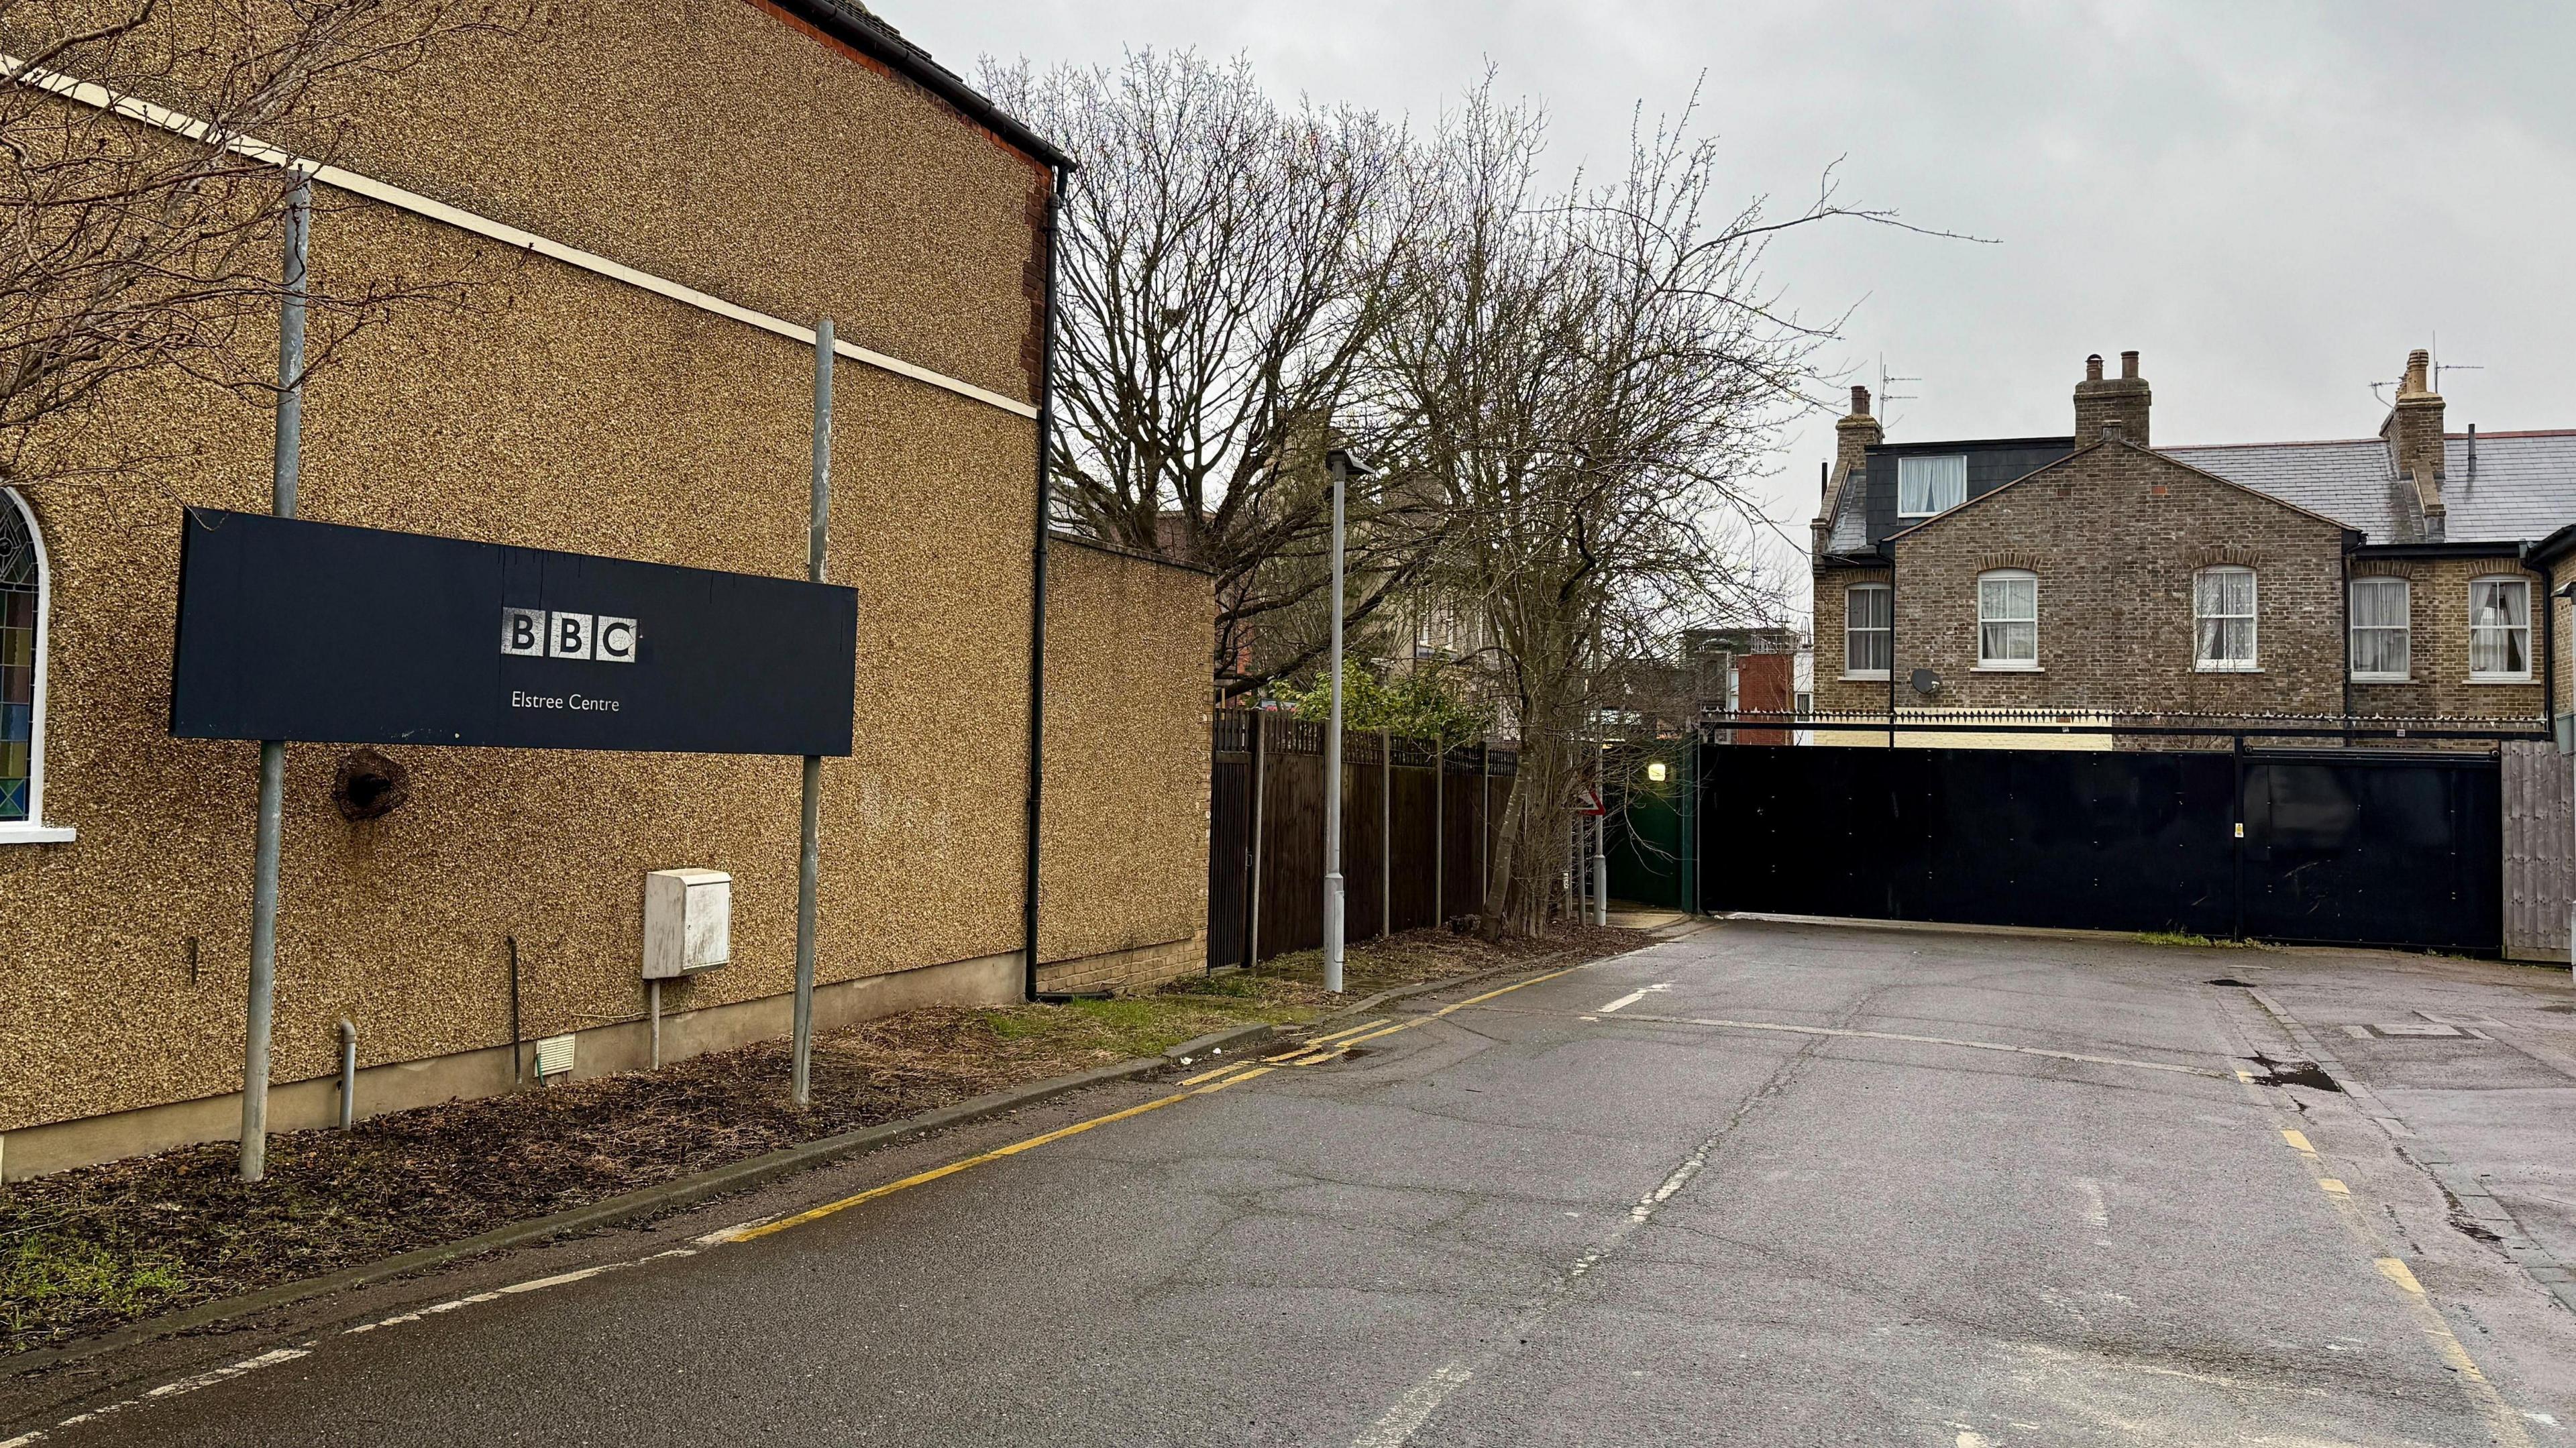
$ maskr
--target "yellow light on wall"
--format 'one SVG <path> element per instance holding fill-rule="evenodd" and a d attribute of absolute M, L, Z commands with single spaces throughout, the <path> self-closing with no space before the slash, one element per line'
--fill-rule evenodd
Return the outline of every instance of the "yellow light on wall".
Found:
<path fill-rule="evenodd" d="M 1647 764 L 1646 771 L 1647 778 L 1650 782 L 1659 783 L 1665 782 L 1668 776 L 1668 765 L 1662 761 L 1652 761 Z"/>

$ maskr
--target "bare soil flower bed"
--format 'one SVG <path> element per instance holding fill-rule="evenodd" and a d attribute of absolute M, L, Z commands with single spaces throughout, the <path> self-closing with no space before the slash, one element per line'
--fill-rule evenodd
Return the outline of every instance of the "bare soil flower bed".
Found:
<path fill-rule="evenodd" d="M 1132 997 L 1001 1009 L 925 1008 L 817 1037 L 810 1111 L 790 1105 L 788 1044 L 772 1041 L 633 1073 L 378 1116 L 347 1130 L 302 1131 L 272 1137 L 265 1182 L 239 1182 L 234 1145 L 220 1141 L 0 1187 L 0 1355 L 56 1344 L 171 1309 L 336 1271 L 604 1199 L 768 1151 L 924 1113 L 1005 1088 L 1146 1055 L 1206 1033 L 1260 1020 L 1291 1026 L 1327 1009 L 1317 953 L 1310 952 Z M 1541 939 L 1489 944 L 1442 930 L 1415 931 L 1351 949 L 1346 965 L 1347 997 L 1511 965 L 1569 963 L 1632 948 L 1648 938 L 1631 930 L 1584 928 Z"/>

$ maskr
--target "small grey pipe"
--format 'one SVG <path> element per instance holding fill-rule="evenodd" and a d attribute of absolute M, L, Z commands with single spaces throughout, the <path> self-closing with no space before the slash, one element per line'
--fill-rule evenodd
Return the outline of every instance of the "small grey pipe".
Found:
<path fill-rule="evenodd" d="M 241 1181 L 258 1183 L 263 1177 L 273 1018 L 275 937 L 282 839 L 283 741 L 266 739 L 260 743 L 260 770 L 255 845 L 253 914 L 246 1013 L 244 1082 L 238 1168 Z M 277 517 L 295 517 L 300 460 L 301 393 L 304 367 L 306 270 L 310 184 L 300 179 L 288 196 L 282 251 L 279 369 L 280 396 L 276 414 L 271 507 Z"/>
<path fill-rule="evenodd" d="M 661 979 L 657 977 L 648 980 L 648 998 L 650 1055 L 649 1062 L 650 1069 L 658 1070 L 662 1056 Z"/>
<path fill-rule="evenodd" d="M 354 1124 L 354 1097 L 356 1082 L 357 1030 L 352 1022 L 344 1017 L 339 1023 L 340 1067 L 338 1126 L 345 1131 Z"/>
<path fill-rule="evenodd" d="M 793 1033 L 793 1104 L 799 1111 L 809 1106 L 818 919 L 820 756 L 803 757 Z M 816 327 L 811 492 L 809 506 L 809 579 L 817 585 L 825 581 L 829 513 L 835 335 L 832 320 L 825 316 Z"/>

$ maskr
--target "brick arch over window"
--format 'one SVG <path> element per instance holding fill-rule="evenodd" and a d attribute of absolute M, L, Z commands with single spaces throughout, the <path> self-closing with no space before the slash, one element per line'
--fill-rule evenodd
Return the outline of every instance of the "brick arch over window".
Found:
<path fill-rule="evenodd" d="M 68 841 L 71 832 L 43 827 L 43 768 L 46 636 L 50 578 L 47 560 L 33 513 L 15 491 L 0 487 L 0 843 Z"/>

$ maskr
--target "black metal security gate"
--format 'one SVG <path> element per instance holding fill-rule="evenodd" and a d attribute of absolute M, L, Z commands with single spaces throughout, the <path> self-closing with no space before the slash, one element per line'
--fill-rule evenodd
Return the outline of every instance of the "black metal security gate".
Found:
<path fill-rule="evenodd" d="M 2502 943 L 2501 797 L 2497 762 L 2491 753 L 2373 753 L 2356 750 L 2110 751 L 1910 749 L 1702 744 L 1702 896 L 1706 909 L 2121 931 L 2172 930 L 2215 937 L 2500 954 Z"/>

